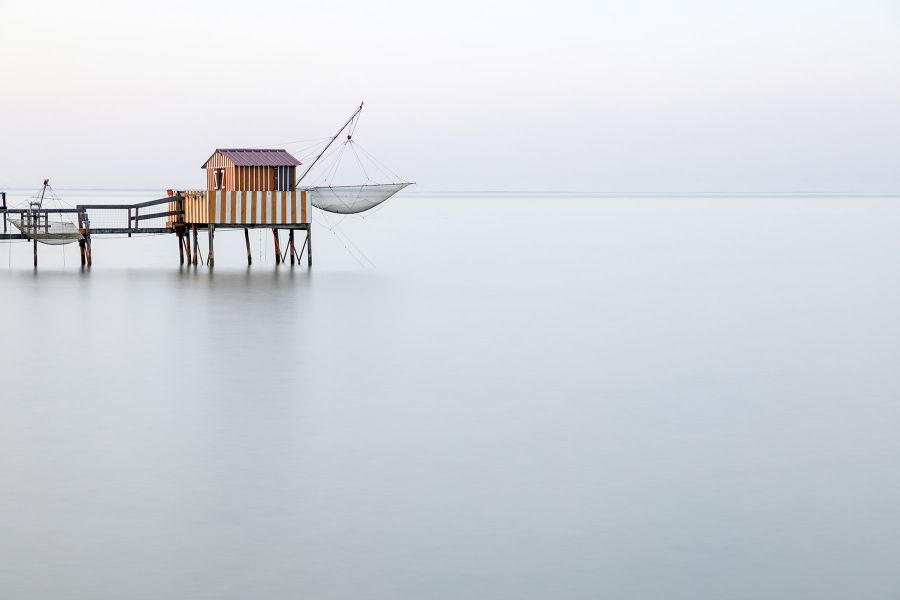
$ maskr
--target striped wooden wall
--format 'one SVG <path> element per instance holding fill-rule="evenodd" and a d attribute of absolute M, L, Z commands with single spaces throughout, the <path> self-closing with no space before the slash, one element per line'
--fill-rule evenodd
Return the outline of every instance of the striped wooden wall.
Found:
<path fill-rule="evenodd" d="M 311 216 L 310 199 L 306 191 L 208 190 L 204 191 L 183 191 L 186 224 L 231 224 L 235 225 L 252 224 L 284 225 L 295 224 L 308 224 Z"/>
<path fill-rule="evenodd" d="M 166 220 L 166 227 L 172 227 L 183 222 L 183 219 L 176 215 L 169 215 Z M 179 210 L 179 203 L 174 200 L 167 203 L 167 212 L 173 212 Z"/>
<path fill-rule="evenodd" d="M 222 153 L 216 152 L 209 161 L 206 169 L 206 190 L 216 190 L 216 169 L 224 169 L 223 189 L 231 191 L 276 191 L 276 177 L 279 182 L 277 191 L 289 191 L 293 189 L 296 176 L 296 166 L 266 167 L 238 167 Z"/>

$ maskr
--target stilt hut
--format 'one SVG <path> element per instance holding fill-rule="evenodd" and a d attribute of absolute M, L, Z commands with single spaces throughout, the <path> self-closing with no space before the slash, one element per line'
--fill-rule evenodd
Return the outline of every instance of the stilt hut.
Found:
<path fill-rule="evenodd" d="M 189 191 L 184 193 L 185 203 L 185 223 L 192 224 L 237 225 L 283 225 L 308 223 L 310 211 L 305 192 L 295 191 L 296 169 L 301 163 L 284 149 L 217 149 L 202 166 L 206 175 L 206 189 L 202 191 Z"/>
<path fill-rule="evenodd" d="M 196 254 L 197 228 L 205 228 L 209 230 L 210 244 L 208 264 L 213 265 L 213 236 L 215 227 L 244 228 L 249 262 L 253 261 L 250 254 L 248 228 L 266 227 L 273 230 L 275 249 L 280 261 L 284 261 L 279 242 L 278 229 L 289 230 L 288 250 L 292 264 L 298 255 L 294 247 L 294 229 L 305 229 L 307 233 L 304 244 L 311 265 L 309 222 L 311 218 L 311 207 L 307 192 L 296 190 L 296 168 L 302 163 L 284 149 L 265 149 L 238 148 L 234 149 L 217 149 L 202 166 L 205 171 L 206 189 L 182 191 L 185 226 L 193 230 Z"/>

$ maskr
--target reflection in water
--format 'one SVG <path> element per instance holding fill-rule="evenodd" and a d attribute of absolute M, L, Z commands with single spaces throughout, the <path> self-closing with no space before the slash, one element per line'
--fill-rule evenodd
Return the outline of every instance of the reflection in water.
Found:
<path fill-rule="evenodd" d="M 14 246 L 0 277 L 4 349 L 0 363 L 0 596 L 7 598 L 548 598 L 734 598 L 884 598 L 896 595 L 900 489 L 896 466 L 900 387 L 894 358 L 900 334 L 897 223 L 900 206 L 891 198 L 621 198 L 578 196 L 430 196 L 409 194 L 368 220 L 349 219 L 342 228 L 378 267 L 362 268 L 324 226 L 315 230 L 315 270 L 272 264 L 271 236 L 253 238 L 254 266 L 246 269 L 242 235 L 216 234 L 216 269 L 180 267 L 174 237 L 97 241 L 93 270 L 80 271 L 76 253 L 43 252 L 39 271 L 30 269 L 30 247 Z"/>

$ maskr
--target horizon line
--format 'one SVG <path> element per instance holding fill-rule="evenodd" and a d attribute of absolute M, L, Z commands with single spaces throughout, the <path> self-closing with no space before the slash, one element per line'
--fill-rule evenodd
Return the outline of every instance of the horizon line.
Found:
<path fill-rule="evenodd" d="M 564 190 L 516 189 L 476 189 L 454 190 L 412 190 L 406 190 L 407 194 L 584 194 L 631 196 L 697 196 L 708 195 L 719 196 L 794 195 L 851 196 L 900 196 L 900 190 L 890 191 L 838 191 L 816 190 L 771 190 L 749 191 L 724 191 L 720 190 L 700 191 L 634 191 Z M 90 192 L 157 192 L 164 191 L 169 188 L 146 187 L 136 188 L 114 187 L 54 187 L 53 189 L 61 191 Z M 11 186 L 0 189 L 0 191 L 31 191 L 40 189 L 32 186 L 28 187 Z"/>

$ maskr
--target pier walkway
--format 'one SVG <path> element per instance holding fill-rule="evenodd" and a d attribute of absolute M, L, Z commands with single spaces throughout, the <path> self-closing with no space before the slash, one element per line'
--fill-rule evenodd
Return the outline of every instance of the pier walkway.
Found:
<path fill-rule="evenodd" d="M 180 260 L 183 265 L 186 256 L 189 264 L 198 264 L 198 230 L 207 230 L 209 250 L 205 263 L 209 266 L 214 266 L 213 242 L 215 229 L 244 229 L 248 263 L 252 263 L 248 230 L 263 228 L 273 230 L 275 248 L 278 256 L 277 262 L 286 262 L 289 256 L 291 264 L 298 263 L 305 249 L 308 265 L 312 266 L 311 247 L 311 229 L 309 223 L 185 223 L 185 197 L 182 192 L 174 192 L 171 196 L 132 204 L 80 204 L 72 208 L 7 208 L 5 193 L 0 194 L 0 241 L 15 240 L 32 240 L 34 244 L 34 260 L 37 267 L 37 244 L 41 237 L 41 227 L 46 227 L 47 233 L 51 233 L 52 218 L 75 218 L 79 233 L 76 237 L 80 247 L 82 264 L 90 266 L 92 262 L 91 241 L 92 236 L 109 235 L 174 234 L 178 237 Z M 9 219 L 21 221 L 26 218 L 30 220 L 33 235 L 24 234 Z M 306 230 L 306 238 L 298 253 L 294 243 L 294 230 Z M 280 229 L 288 230 L 288 242 L 282 251 L 278 233 Z M 191 233 L 193 233 L 193 249 L 191 243 Z"/>

